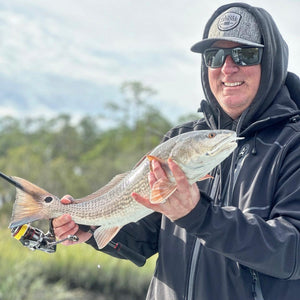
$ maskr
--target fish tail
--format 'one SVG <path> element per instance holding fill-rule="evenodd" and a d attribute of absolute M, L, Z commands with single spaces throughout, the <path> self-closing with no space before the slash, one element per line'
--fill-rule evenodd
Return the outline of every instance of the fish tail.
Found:
<path fill-rule="evenodd" d="M 19 185 L 16 190 L 16 199 L 14 204 L 12 213 L 11 222 L 9 228 L 16 227 L 28 223 L 42 219 L 46 219 L 49 218 L 43 206 L 43 202 L 49 200 L 52 195 L 35 185 L 24 179 L 16 177 L 10 177 L 16 181 Z"/>

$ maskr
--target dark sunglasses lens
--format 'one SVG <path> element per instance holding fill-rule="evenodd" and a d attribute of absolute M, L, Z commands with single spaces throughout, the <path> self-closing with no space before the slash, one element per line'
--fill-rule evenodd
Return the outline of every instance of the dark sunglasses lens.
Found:
<path fill-rule="evenodd" d="M 259 48 L 234 48 L 236 49 L 232 49 L 232 55 L 231 55 L 235 63 L 242 66 L 246 66 L 253 65 L 261 63 L 260 62 Z"/>
<path fill-rule="evenodd" d="M 237 47 L 232 49 L 207 49 L 204 53 L 204 57 L 205 63 L 207 67 L 215 68 L 219 68 L 224 64 L 225 58 L 229 54 L 237 65 L 244 66 L 255 65 L 260 63 L 262 50 L 261 48 L 241 48 Z"/>
<path fill-rule="evenodd" d="M 204 57 L 206 65 L 206 66 L 214 68 L 217 68 L 222 66 L 224 62 L 224 50 L 222 49 L 207 49 L 204 53 Z"/>

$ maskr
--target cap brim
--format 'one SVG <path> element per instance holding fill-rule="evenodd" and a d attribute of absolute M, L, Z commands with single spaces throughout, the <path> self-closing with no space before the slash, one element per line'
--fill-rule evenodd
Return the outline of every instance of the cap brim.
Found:
<path fill-rule="evenodd" d="M 246 40 L 238 38 L 230 37 L 224 37 L 220 38 L 208 38 L 201 41 L 195 44 L 191 47 L 191 51 L 194 52 L 198 53 L 202 53 L 208 48 L 210 48 L 213 43 L 220 40 L 236 42 L 244 45 L 256 47 L 264 47 L 264 45 L 256 43 Z"/>

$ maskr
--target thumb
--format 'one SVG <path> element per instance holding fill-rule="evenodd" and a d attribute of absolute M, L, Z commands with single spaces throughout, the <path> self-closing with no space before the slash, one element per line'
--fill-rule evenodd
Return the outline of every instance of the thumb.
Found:
<path fill-rule="evenodd" d="M 73 202 L 74 198 L 70 195 L 66 195 L 62 197 L 60 201 L 61 203 L 67 205 L 67 204 L 71 204 Z"/>

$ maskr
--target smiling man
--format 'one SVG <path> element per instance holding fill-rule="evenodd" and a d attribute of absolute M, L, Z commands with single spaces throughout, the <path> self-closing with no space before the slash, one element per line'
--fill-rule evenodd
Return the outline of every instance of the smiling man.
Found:
<path fill-rule="evenodd" d="M 244 138 L 240 140 L 237 150 L 211 173 L 213 178 L 190 185 L 184 174 L 174 162 L 170 161 L 169 165 L 177 184 L 177 189 L 165 203 L 155 204 L 137 194 L 133 194 L 135 200 L 157 212 L 147 217 L 124 227 L 115 238 L 115 242 L 122 242 L 135 251 L 147 257 L 159 253 L 155 271 L 147 295 L 147 300 L 236 300 L 298 300 L 300 293 L 300 106 L 300 79 L 287 71 L 288 61 L 288 48 L 271 16 L 263 9 L 250 6 L 244 3 L 235 3 L 222 6 L 209 19 L 204 31 L 203 39 L 192 47 L 192 51 L 202 54 L 201 74 L 202 84 L 206 99 L 201 102 L 202 119 L 175 127 L 165 135 L 164 140 L 188 131 L 208 129 L 231 129 Z M 53 221 L 56 235 L 61 239 L 70 234 L 77 234 L 81 241 L 85 241 L 98 249 L 91 233 L 86 233 L 66 215 Z M 149 183 L 151 187 L 166 175 L 158 162 L 154 160 L 149 177 Z M 105 248 L 105 252 L 118 257 L 113 249 Z"/>
<path fill-rule="evenodd" d="M 241 65 L 239 64 L 241 55 L 252 56 L 252 52 L 262 50 L 258 48 L 250 48 L 243 45 L 228 41 L 219 41 L 214 43 L 210 49 L 206 49 L 204 53 L 205 62 L 209 69 L 208 70 L 209 85 L 213 94 L 224 111 L 233 119 L 238 118 L 244 110 L 248 108 L 252 102 L 258 90 L 260 82 L 261 72 L 260 60 L 259 59 L 255 61 L 255 65 L 248 66 L 243 60 Z M 218 62 L 216 66 L 216 58 L 212 61 L 212 56 L 216 56 L 221 55 Z M 259 54 L 253 54 L 258 57 Z M 237 62 L 233 61 L 237 59 L 239 60 Z"/>

